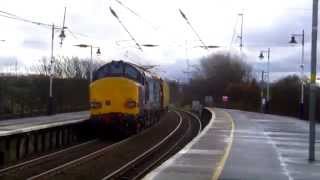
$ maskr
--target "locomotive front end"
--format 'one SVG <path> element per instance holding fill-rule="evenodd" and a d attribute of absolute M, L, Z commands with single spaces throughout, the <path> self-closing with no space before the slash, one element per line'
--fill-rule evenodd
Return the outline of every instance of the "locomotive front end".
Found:
<path fill-rule="evenodd" d="M 136 126 L 137 120 L 140 115 L 142 101 L 143 81 L 143 75 L 135 67 L 122 61 L 113 61 L 106 64 L 96 71 L 95 70 L 93 81 L 90 85 L 90 104 L 91 122 L 95 128 L 101 129 L 105 129 L 106 127 L 110 127 L 118 129 L 125 129 L 131 126 Z"/>
<path fill-rule="evenodd" d="M 112 77 L 108 78 L 104 78 L 92 83 L 90 86 L 90 109 L 92 118 L 99 118 L 107 123 L 108 123 L 108 120 L 111 121 L 110 117 L 131 117 L 133 118 L 137 116 L 139 112 L 139 84 L 129 79 L 124 78 L 120 77 Z"/>

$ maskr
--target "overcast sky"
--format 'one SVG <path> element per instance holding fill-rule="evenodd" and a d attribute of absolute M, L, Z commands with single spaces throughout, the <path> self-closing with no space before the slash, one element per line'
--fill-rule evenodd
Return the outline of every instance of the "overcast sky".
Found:
<path fill-rule="evenodd" d="M 259 51 L 271 48 L 271 79 L 275 79 L 288 74 L 298 73 L 301 54 L 301 49 L 300 45 L 290 46 L 288 42 L 292 33 L 301 33 L 303 28 L 306 32 L 306 71 L 309 71 L 310 59 L 311 15 L 312 0 L 271 0 L 267 1 L 253 0 L 130 0 L 121 0 L 121 2 L 138 13 L 139 17 L 133 14 L 114 0 L 30 0 L 26 1 L 16 0 L 1 0 L 0 10 L 9 12 L 27 19 L 62 26 L 63 8 L 67 6 L 66 25 L 74 34 L 66 33 L 67 36 L 62 47 L 59 46 L 58 31 L 56 35 L 54 55 L 77 56 L 84 58 L 88 58 L 91 50 L 78 48 L 71 45 L 82 43 L 92 44 L 101 47 L 102 55 L 98 57 L 94 57 L 106 62 L 112 59 L 123 59 L 142 64 L 159 64 L 166 71 L 165 75 L 176 79 L 184 77 L 182 70 L 186 67 L 185 58 L 190 58 L 192 64 L 196 64 L 201 57 L 219 50 L 212 50 L 208 52 L 198 47 L 200 43 L 179 13 L 178 9 L 181 8 L 206 44 L 222 46 L 222 50 L 229 50 L 235 53 L 239 53 L 239 40 L 237 36 L 240 32 L 240 18 L 237 13 L 244 13 L 244 47 L 243 54 L 248 62 L 252 64 L 256 71 L 261 71 L 265 66 L 265 62 L 258 59 Z M 0 17 L 1 29 L 0 40 L 5 38 L 6 42 L 0 42 L 0 71 L 10 71 L 17 60 L 20 68 L 36 64 L 41 57 L 50 56 L 50 47 L 51 29 L 39 26 Z M 122 21 L 141 45 L 149 43 L 161 45 L 155 48 L 144 48 L 142 53 L 135 47 L 133 42 L 125 41 L 130 39 L 128 35 L 109 11 L 109 5 L 115 10 Z M 235 38 L 232 40 L 235 31 Z"/>

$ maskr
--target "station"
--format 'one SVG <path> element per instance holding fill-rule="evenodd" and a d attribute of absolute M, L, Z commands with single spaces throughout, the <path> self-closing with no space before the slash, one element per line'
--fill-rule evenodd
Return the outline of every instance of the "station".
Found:
<path fill-rule="evenodd" d="M 142 0 L 138 1 L 112 0 L 75 1 L 4 0 L 0 4 L 0 21 L 1 25 L 0 44 L 0 180 L 157 180 L 320 180 L 320 78 L 318 74 L 318 42 L 319 0 L 271 0 L 264 2 L 249 0 L 202 1 Z"/>

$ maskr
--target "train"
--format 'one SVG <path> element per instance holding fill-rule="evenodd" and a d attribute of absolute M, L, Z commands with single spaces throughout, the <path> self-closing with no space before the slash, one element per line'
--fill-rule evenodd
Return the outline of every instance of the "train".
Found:
<path fill-rule="evenodd" d="M 141 66 L 121 60 L 113 60 L 97 69 L 93 74 L 93 79 L 89 86 L 90 116 L 91 124 L 99 132 L 105 132 L 108 130 L 116 131 L 116 133 L 131 134 L 140 132 L 142 130 L 152 126 L 159 121 L 160 117 L 168 110 L 169 100 L 170 93 L 168 83 L 157 75 L 151 72 L 147 69 Z"/>

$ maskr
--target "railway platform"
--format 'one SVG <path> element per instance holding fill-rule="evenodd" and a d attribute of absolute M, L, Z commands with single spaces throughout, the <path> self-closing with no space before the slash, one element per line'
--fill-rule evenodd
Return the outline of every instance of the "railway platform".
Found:
<path fill-rule="evenodd" d="M 0 123 L 0 137 L 2 136 L 6 136 L 10 135 L 17 134 L 34 131 L 44 129 L 72 124 L 81 122 L 85 121 L 89 119 L 89 112 L 87 111 L 80 111 L 82 112 L 77 112 L 65 113 L 57 114 L 50 116 L 42 116 L 34 117 L 22 118 L 5 120 L 1 120 Z"/>
<path fill-rule="evenodd" d="M 178 153 L 146 176 L 145 175 L 144 180 L 148 180 L 155 179 L 153 180 L 178 179 L 190 180 L 193 179 L 210 179 L 214 176 L 217 177 L 220 175 L 222 168 L 230 150 L 232 142 L 234 126 L 230 116 L 225 112 L 220 110 L 216 110 L 210 109 L 213 115 L 210 122 L 200 134 L 183 149 Z"/>
<path fill-rule="evenodd" d="M 65 113 L 48 116 L 33 117 L 16 119 L 4 120 L 0 121 L 0 166 L 5 166 L 32 155 L 51 151 L 72 144 L 80 139 L 78 135 L 82 128 L 82 124 L 89 119 L 89 112 L 85 111 L 80 112 Z"/>
<path fill-rule="evenodd" d="M 281 180 L 292 180 L 299 179 L 316 180 L 320 179 L 320 175 L 319 171 L 320 165 L 320 128 L 317 124 L 316 162 L 308 162 L 308 122 L 300 120 L 295 118 L 235 110 L 211 109 L 214 115 L 211 121 L 198 137 L 191 142 L 174 156 L 145 176 L 143 180 L 163 180 L 167 179 L 176 180 L 189 180 L 193 179 L 202 180 L 215 180 L 219 179 L 224 180 L 268 180 L 272 179 Z"/>

